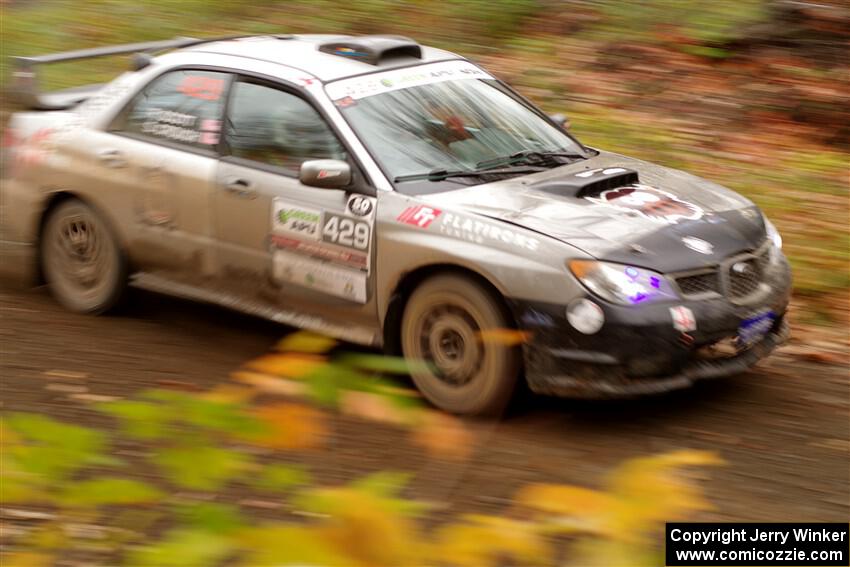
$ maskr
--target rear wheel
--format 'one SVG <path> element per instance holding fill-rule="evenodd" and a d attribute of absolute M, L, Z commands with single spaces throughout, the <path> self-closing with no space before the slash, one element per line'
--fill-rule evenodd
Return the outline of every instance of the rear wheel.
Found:
<path fill-rule="evenodd" d="M 81 201 L 75 199 L 63 202 L 50 212 L 45 223 L 41 239 L 41 259 L 43 273 L 53 295 L 61 304 L 70 310 L 83 313 L 102 313 L 115 306 L 122 297 L 127 285 L 127 263 L 117 240 L 104 219 L 93 209 Z"/>
<path fill-rule="evenodd" d="M 502 412 L 512 397 L 517 382 L 520 366 L 520 355 L 518 347 L 480 339 L 482 332 L 511 327 L 501 301 L 488 290 L 470 278 L 457 275 L 440 275 L 425 281 L 412 294 L 405 308 L 401 329 L 401 344 L 406 359 L 426 364 L 415 364 L 411 375 L 418 388 L 429 401 L 440 408 L 453 413 L 469 415 L 493 415 Z"/>

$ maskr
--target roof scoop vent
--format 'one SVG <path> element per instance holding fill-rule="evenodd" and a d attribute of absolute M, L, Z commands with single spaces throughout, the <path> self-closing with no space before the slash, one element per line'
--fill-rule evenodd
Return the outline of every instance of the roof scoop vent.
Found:
<path fill-rule="evenodd" d="M 387 35 L 368 35 L 340 39 L 335 41 L 319 44 L 318 51 L 349 58 L 373 65 L 378 65 L 383 61 L 393 58 L 402 57 L 422 58 L 421 46 L 413 40 L 403 36 Z"/>
<path fill-rule="evenodd" d="M 564 178 L 549 180 L 531 185 L 534 189 L 562 196 L 579 198 L 598 195 L 604 191 L 638 183 L 639 179 L 637 171 L 619 167 L 609 167 L 589 170 L 573 173 Z"/>

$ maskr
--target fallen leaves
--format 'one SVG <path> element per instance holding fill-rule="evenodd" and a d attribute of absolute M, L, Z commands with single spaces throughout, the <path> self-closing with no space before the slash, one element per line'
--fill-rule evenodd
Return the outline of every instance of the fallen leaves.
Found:
<path fill-rule="evenodd" d="M 244 365 L 247 369 L 271 375 L 295 379 L 307 377 L 328 363 L 326 357 L 319 355 L 296 353 L 285 353 L 281 354 L 269 354 L 250 361 Z"/>
<path fill-rule="evenodd" d="M 469 458 L 474 449 L 475 441 L 475 436 L 460 420 L 449 415 L 434 411 L 424 411 L 412 434 L 412 441 L 423 448 L 434 457 L 452 460 L 463 460 Z"/>
<path fill-rule="evenodd" d="M 325 415 L 320 411 L 306 405 L 291 403 L 278 403 L 259 407 L 252 412 L 255 417 L 268 426 L 269 431 L 258 439 L 259 443 L 268 447 L 295 450 L 314 449 L 321 446 L 328 434 L 325 422 Z"/>

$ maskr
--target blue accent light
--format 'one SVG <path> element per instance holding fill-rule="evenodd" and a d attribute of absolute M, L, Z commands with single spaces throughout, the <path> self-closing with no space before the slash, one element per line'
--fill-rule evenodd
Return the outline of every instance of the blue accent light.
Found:
<path fill-rule="evenodd" d="M 638 270 L 633 267 L 627 267 L 625 270 L 626 275 L 632 279 L 634 279 L 633 280 L 637 278 L 639 274 Z"/>
<path fill-rule="evenodd" d="M 652 287 L 656 289 L 660 289 L 660 281 L 658 277 L 652 276 L 650 278 L 650 283 Z"/>

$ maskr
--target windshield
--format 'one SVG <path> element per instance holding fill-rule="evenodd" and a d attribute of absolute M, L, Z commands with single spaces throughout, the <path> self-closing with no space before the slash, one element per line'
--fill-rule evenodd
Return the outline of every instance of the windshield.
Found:
<path fill-rule="evenodd" d="M 421 179 L 404 179 L 436 171 L 457 172 L 476 171 L 486 162 L 498 163 L 501 158 L 525 152 L 584 154 L 583 148 L 567 135 L 513 96 L 497 81 L 468 62 L 453 61 L 352 79 L 329 85 L 328 92 L 358 136 L 400 192 L 415 193 L 447 190 L 458 184 L 468 185 L 494 180 L 485 176 Z"/>

